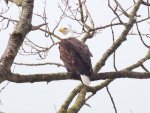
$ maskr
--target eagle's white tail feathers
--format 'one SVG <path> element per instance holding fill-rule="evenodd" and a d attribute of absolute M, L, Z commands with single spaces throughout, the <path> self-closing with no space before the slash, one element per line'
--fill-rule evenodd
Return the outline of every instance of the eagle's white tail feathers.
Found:
<path fill-rule="evenodd" d="M 89 76 L 84 75 L 80 75 L 82 81 L 84 85 L 89 86 L 90 82 L 90 80 Z"/>

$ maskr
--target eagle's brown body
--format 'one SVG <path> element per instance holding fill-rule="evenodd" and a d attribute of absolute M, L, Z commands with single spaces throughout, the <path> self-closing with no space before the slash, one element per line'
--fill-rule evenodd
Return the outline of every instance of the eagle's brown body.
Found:
<path fill-rule="evenodd" d="M 64 64 L 68 72 L 74 73 L 77 77 L 81 77 L 78 75 L 84 75 L 89 77 L 90 79 L 90 75 L 91 76 L 93 72 L 92 68 L 91 61 L 90 57 L 92 57 L 92 55 L 90 51 L 89 50 L 87 45 L 74 38 L 67 38 L 69 39 L 65 39 L 61 40 L 60 44 L 59 45 L 60 57 Z"/>

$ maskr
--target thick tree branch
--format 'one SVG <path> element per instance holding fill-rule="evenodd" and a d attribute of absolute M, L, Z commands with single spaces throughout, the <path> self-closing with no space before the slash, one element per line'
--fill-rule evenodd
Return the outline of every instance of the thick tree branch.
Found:
<path fill-rule="evenodd" d="M 33 4 L 34 0 L 24 0 L 22 4 L 22 11 L 20 19 L 20 21 L 18 22 L 16 27 L 12 34 L 11 33 L 10 38 L 8 42 L 7 49 L 6 47 L 5 51 L 0 60 L 0 82 L 2 82 L 4 80 L 5 76 L 9 75 L 10 68 L 17 54 L 19 49 L 23 42 L 26 35 L 30 30 L 31 28 L 31 24 L 33 8 Z"/>
<path fill-rule="evenodd" d="M 0 60 L 0 65 L 4 66 L 6 68 L 4 69 L 10 70 L 10 68 L 17 54 L 19 49 L 22 44 L 27 33 L 30 31 L 31 27 L 32 14 L 33 8 L 33 0 L 24 0 L 24 2 L 22 4 L 22 11 L 21 15 L 20 20 L 17 25 L 15 29 L 11 35 L 10 34 L 10 38 L 6 49 L 3 55 Z"/>
<path fill-rule="evenodd" d="M 67 113 L 78 113 L 78 112 L 85 103 L 86 87 L 85 89 L 85 86 L 80 92 L 78 95 L 78 96 L 75 103 L 74 104 L 70 109 L 68 109 Z"/>
<path fill-rule="evenodd" d="M 32 74 L 24 75 L 12 73 L 9 73 L 5 74 L 4 80 L 7 80 L 12 82 L 21 83 L 31 82 L 29 83 L 47 81 L 47 82 L 51 81 L 62 80 L 67 80 L 71 79 L 76 80 L 80 80 L 80 78 L 76 78 L 75 76 L 70 73 L 58 73 L 42 74 Z M 149 79 L 150 77 L 150 73 L 148 72 L 140 72 L 124 71 L 119 71 L 117 72 L 104 72 L 93 75 L 91 79 L 92 79 L 92 81 L 101 80 L 110 79 L 121 78 L 125 78 L 142 79 Z"/>
<path fill-rule="evenodd" d="M 83 87 L 83 85 L 79 84 L 81 85 L 79 85 L 71 92 L 66 100 L 66 102 L 65 100 L 59 111 L 57 112 L 60 113 L 66 113 L 68 108 L 70 104 L 74 98 L 80 91 Z"/>
<path fill-rule="evenodd" d="M 8 4 L 8 1 L 14 3 L 18 6 L 20 6 L 18 7 L 22 6 L 24 0 L 6 0 Z"/>

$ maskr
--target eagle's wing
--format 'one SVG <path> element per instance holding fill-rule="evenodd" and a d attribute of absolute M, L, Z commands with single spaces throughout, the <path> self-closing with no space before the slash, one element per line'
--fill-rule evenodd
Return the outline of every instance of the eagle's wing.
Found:
<path fill-rule="evenodd" d="M 65 66 L 68 72 L 70 72 L 74 73 L 78 75 L 85 75 L 90 77 L 91 76 L 93 72 L 92 68 L 91 59 L 90 60 L 91 55 L 90 50 L 89 52 L 88 46 L 78 40 L 73 38 L 68 38 L 70 39 L 65 39 L 61 40 L 60 45 L 59 43 L 60 57 L 64 63 Z"/>
<path fill-rule="evenodd" d="M 67 43 L 66 41 L 62 40 L 59 44 L 60 58 L 63 62 L 68 72 L 73 72 L 73 67 L 72 69 L 73 65 L 72 60 L 72 55 L 70 49 L 70 48 Z"/>
<path fill-rule="evenodd" d="M 73 46 L 71 46 L 73 50 L 77 53 L 88 66 L 90 66 L 90 68 L 92 68 L 91 61 L 90 57 L 92 57 L 92 55 L 90 51 L 89 50 L 88 46 L 84 43 L 81 42 L 75 38 L 70 38 L 66 40 Z"/>

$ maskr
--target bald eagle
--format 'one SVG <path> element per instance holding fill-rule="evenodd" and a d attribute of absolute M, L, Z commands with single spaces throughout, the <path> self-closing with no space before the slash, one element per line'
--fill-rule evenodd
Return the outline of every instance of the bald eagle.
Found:
<path fill-rule="evenodd" d="M 60 58 L 63 62 L 65 66 L 67 71 L 72 73 L 77 76 L 75 77 L 80 77 L 81 80 L 84 85 L 89 86 L 90 82 L 90 79 L 93 72 L 92 67 L 91 61 L 90 57 L 92 57 L 92 55 L 90 51 L 89 50 L 88 46 L 84 43 L 81 42 L 74 37 L 72 31 L 68 28 L 60 28 L 59 30 L 62 34 L 66 36 L 66 39 L 62 39 L 60 43 L 59 44 Z"/>

